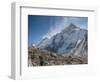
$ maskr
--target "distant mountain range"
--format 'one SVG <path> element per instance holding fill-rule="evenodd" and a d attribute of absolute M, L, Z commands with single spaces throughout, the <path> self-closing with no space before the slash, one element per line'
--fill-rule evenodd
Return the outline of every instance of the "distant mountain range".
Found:
<path fill-rule="evenodd" d="M 71 24 L 69 26 L 64 29 L 59 33 L 58 33 L 50 38 L 51 39 L 47 38 L 44 38 L 37 46 L 38 48 L 47 50 L 48 51 L 59 54 L 68 55 L 75 55 L 83 57 L 87 57 L 88 51 L 88 31 L 85 29 L 80 29 L 82 28 L 75 26 L 77 25 Z"/>

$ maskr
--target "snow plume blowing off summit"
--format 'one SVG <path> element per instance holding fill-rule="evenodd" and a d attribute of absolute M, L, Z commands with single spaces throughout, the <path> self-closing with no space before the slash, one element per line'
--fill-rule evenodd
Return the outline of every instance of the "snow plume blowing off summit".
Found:
<path fill-rule="evenodd" d="M 48 39 L 57 34 L 58 33 L 59 33 L 64 29 L 68 27 L 68 25 L 73 24 L 74 24 L 79 27 L 83 29 L 87 29 L 87 18 L 83 17 L 79 18 L 81 17 L 57 17 L 57 21 L 54 21 L 50 20 L 49 30 L 48 31 L 42 38 L 45 39 L 43 38 L 48 38 Z"/>

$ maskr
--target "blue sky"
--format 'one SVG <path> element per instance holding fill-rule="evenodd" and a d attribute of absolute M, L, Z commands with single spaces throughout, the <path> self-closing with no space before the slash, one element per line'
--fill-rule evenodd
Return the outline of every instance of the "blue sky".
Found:
<path fill-rule="evenodd" d="M 34 43 L 34 44 L 38 44 L 42 39 L 46 37 L 49 38 L 56 34 L 57 33 L 58 33 L 63 29 L 67 27 L 70 23 L 72 23 L 79 27 L 83 29 L 87 29 L 88 25 L 88 18 L 86 17 L 71 17 L 65 16 L 67 17 L 61 16 L 46 16 L 32 15 L 28 15 L 28 44 L 30 45 Z"/>

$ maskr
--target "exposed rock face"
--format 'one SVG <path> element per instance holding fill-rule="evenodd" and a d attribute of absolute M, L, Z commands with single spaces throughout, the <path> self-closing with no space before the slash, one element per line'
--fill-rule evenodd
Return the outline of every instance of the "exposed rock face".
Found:
<path fill-rule="evenodd" d="M 28 66 L 44 66 L 59 65 L 74 64 L 87 64 L 87 62 L 88 61 L 84 60 L 84 58 L 76 56 L 70 55 L 71 56 L 57 54 L 55 53 L 50 52 L 42 49 L 36 48 L 29 48 L 28 51 Z"/>
<path fill-rule="evenodd" d="M 73 24 L 70 24 L 69 26 L 64 29 L 59 33 L 51 37 L 50 39 L 46 38 L 41 41 L 40 44 L 37 45 L 38 48 L 44 49 L 51 52 L 59 54 L 63 55 L 61 54 L 72 55 L 81 57 L 85 57 L 87 60 L 88 48 L 88 44 L 87 37 L 88 39 L 87 35 L 88 37 L 88 31 L 84 29 L 82 29 L 78 27 Z"/>

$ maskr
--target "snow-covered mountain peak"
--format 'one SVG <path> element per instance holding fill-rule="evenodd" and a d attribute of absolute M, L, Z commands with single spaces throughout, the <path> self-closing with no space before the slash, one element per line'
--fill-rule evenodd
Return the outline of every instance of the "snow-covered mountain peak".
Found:
<path fill-rule="evenodd" d="M 86 57 L 87 53 L 87 44 L 88 46 L 87 40 L 87 36 L 88 32 L 87 34 L 88 31 L 80 28 L 80 27 L 75 26 L 77 25 L 71 24 L 69 26 L 64 29 L 59 33 L 57 33 L 57 34 L 53 36 L 49 39 L 46 38 L 41 41 L 38 45 L 39 48 L 45 49 L 51 52 L 62 54 L 76 54 L 77 52 L 77 55 L 85 55 Z"/>

